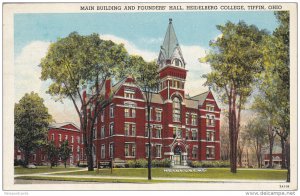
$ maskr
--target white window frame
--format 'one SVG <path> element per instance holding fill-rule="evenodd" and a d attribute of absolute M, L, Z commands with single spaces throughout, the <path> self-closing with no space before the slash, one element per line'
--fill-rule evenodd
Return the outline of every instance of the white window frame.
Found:
<path fill-rule="evenodd" d="M 102 144 L 101 147 L 101 159 L 105 159 L 105 144 Z"/>

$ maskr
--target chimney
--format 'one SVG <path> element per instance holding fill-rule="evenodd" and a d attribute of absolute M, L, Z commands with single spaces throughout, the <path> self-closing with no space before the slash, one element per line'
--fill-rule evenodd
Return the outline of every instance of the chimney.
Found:
<path fill-rule="evenodd" d="M 105 83 L 105 99 L 109 99 L 111 92 L 111 79 L 110 78 L 106 80 Z"/>

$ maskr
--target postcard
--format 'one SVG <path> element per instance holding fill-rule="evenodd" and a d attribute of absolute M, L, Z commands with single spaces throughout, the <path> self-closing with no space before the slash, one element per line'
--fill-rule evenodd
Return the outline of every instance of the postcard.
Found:
<path fill-rule="evenodd" d="M 275 191 L 291 194 L 298 189 L 297 144 L 297 3 L 199 3 L 127 3 L 3 3 L 3 176 L 3 187 L 4 191 L 58 190 L 248 190 L 250 194 L 268 194 Z"/>

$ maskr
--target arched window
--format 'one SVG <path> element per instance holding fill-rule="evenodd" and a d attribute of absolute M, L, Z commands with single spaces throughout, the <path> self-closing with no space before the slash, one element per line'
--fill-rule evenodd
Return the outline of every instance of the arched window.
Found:
<path fill-rule="evenodd" d="M 176 122 L 180 122 L 181 110 L 181 103 L 178 97 L 175 97 L 173 100 L 173 121 Z"/>
<path fill-rule="evenodd" d="M 175 66 L 182 67 L 182 62 L 178 59 L 176 59 L 178 58 L 174 59 L 173 64 L 175 64 Z"/>

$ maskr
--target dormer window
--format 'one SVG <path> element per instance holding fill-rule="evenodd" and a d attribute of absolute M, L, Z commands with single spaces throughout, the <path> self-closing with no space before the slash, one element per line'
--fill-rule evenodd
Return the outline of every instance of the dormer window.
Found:
<path fill-rule="evenodd" d="M 174 62 L 175 66 L 182 67 L 182 62 L 180 60 L 176 58 L 173 62 Z"/>

